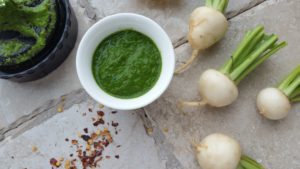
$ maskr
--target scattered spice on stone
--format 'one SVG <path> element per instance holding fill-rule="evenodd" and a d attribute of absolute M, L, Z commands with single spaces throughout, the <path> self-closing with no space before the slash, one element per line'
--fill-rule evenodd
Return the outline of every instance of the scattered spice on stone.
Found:
<path fill-rule="evenodd" d="M 37 152 L 38 150 L 39 149 L 35 146 L 32 146 L 32 152 Z"/>
<path fill-rule="evenodd" d="M 103 117 L 105 114 L 103 111 L 97 111 L 98 116 Z"/>
<path fill-rule="evenodd" d="M 118 127 L 119 123 L 112 121 L 112 123 L 111 123 L 113 127 Z"/>
<path fill-rule="evenodd" d="M 117 111 L 113 111 L 110 113 L 115 114 L 117 113 Z"/>
<path fill-rule="evenodd" d="M 61 166 L 61 162 L 55 159 L 56 158 L 51 158 L 50 160 L 50 164 L 55 167 L 60 167 Z"/>
<path fill-rule="evenodd" d="M 78 141 L 77 140 L 73 140 L 70 142 L 74 145 L 77 145 L 78 143 Z"/>
<path fill-rule="evenodd" d="M 78 159 L 82 165 L 82 169 L 87 169 L 99 167 L 99 163 L 104 159 L 109 159 L 112 157 L 108 155 L 104 156 L 103 157 L 103 153 L 108 146 L 113 142 L 113 138 L 108 128 L 109 124 L 105 128 L 105 121 L 103 118 L 105 114 L 103 111 L 99 110 L 97 113 L 97 118 L 92 119 L 94 123 L 92 123 L 96 128 L 99 124 L 104 125 L 104 129 L 98 129 L 94 132 L 89 130 L 86 126 L 83 130 L 85 134 L 77 133 L 77 135 L 80 139 L 79 140 L 73 139 L 71 140 L 71 144 L 76 146 L 76 155 L 70 154 L 71 159 L 67 159 L 64 163 L 64 169 L 77 169 L 76 164 L 76 159 Z M 50 159 L 50 164 L 54 167 L 58 168 L 62 165 L 63 161 L 56 160 L 55 158 Z M 119 126 L 119 123 L 112 121 L 112 125 L 117 132 L 117 126 Z M 118 154 L 114 156 L 117 160 L 120 158 Z M 92 112 L 91 107 L 87 111 Z M 121 147 L 121 144 L 116 147 Z M 67 138 L 64 140 L 69 141 Z M 83 142 L 84 140 L 84 144 L 80 144 Z"/>

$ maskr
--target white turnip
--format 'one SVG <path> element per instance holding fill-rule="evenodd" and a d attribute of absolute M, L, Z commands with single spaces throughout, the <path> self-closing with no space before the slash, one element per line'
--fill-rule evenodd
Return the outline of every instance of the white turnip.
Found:
<path fill-rule="evenodd" d="M 236 169 L 239 163 L 241 156 L 241 148 L 238 142 L 235 140 L 223 134 L 215 133 L 217 134 L 212 134 L 206 137 L 202 140 L 200 144 L 196 145 L 196 153 L 198 162 L 202 169 Z"/>
<path fill-rule="evenodd" d="M 194 143 L 196 154 L 197 160 L 202 169 L 265 169 L 262 165 L 258 163 L 254 160 L 247 156 L 242 154 L 241 146 L 239 144 L 236 140 L 226 135 L 219 133 L 215 133 L 206 137 L 199 143 Z"/>
<path fill-rule="evenodd" d="M 271 120 L 279 120 L 285 118 L 288 114 L 291 108 L 291 103 L 300 101 L 300 66 L 299 66 L 277 87 L 279 88 L 268 88 L 264 89 L 258 94 L 257 99 L 257 107 L 260 113 L 267 118 Z"/>
<path fill-rule="evenodd" d="M 175 72 L 177 74 L 181 73 L 186 70 L 188 66 L 192 63 L 197 56 L 198 56 L 199 52 L 211 46 L 223 38 L 223 37 L 227 31 L 228 27 L 228 22 L 226 18 L 223 13 L 225 12 L 229 0 L 206 0 L 206 6 L 196 8 L 190 16 L 189 22 L 189 26 L 188 41 L 193 49 L 192 56 L 188 59 L 186 63 L 179 67 Z"/>

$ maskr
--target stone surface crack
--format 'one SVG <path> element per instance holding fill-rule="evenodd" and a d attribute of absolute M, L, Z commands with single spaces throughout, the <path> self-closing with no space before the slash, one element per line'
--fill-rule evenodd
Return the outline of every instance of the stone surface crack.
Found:
<path fill-rule="evenodd" d="M 66 95 L 62 96 L 58 99 L 51 100 L 42 106 L 34 110 L 31 114 L 23 116 L 11 124 L 7 127 L 1 129 L 0 132 L 0 142 L 4 140 L 7 136 L 20 134 L 33 127 L 41 123 L 58 113 L 57 109 L 60 104 L 62 99 L 61 98 L 63 97 L 65 101 L 64 102 L 64 108 L 67 109 L 71 107 L 72 105 L 80 103 L 84 101 L 88 98 L 88 96 L 83 89 L 79 89 L 72 92 Z"/>
<path fill-rule="evenodd" d="M 183 165 L 182 165 L 171 150 L 173 149 L 171 144 L 167 141 L 164 134 L 161 129 L 157 126 L 155 121 L 151 118 L 144 108 L 136 110 L 136 111 L 141 118 L 145 127 L 146 130 L 148 135 L 153 138 L 158 151 L 159 157 L 161 161 L 165 162 L 165 169 L 184 169 Z M 148 129 L 152 129 L 152 131 L 150 134 L 147 130 L 150 130 Z"/>

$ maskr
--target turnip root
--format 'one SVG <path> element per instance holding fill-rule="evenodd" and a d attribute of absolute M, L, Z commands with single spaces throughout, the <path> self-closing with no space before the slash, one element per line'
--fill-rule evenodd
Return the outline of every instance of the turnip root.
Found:
<path fill-rule="evenodd" d="M 175 72 L 177 74 L 181 73 L 186 70 L 198 55 L 200 51 L 204 50 L 204 49 L 208 48 L 223 38 L 223 37 L 227 31 L 228 27 L 228 22 L 226 18 L 223 13 L 225 12 L 229 0 L 206 0 L 206 6 L 196 8 L 192 13 L 190 17 L 189 23 L 189 27 L 188 40 L 193 50 L 192 55 L 187 61 L 187 62 L 177 69 Z"/>
<path fill-rule="evenodd" d="M 240 146 L 238 142 L 234 139 L 226 135 L 219 133 L 214 133 L 204 138 L 199 144 L 195 143 L 194 144 L 196 150 L 196 154 L 197 160 L 202 169 L 264 169 L 264 167 L 248 156 L 242 155 L 242 151 Z"/>
<path fill-rule="evenodd" d="M 232 56 L 219 71 L 210 69 L 206 71 L 200 76 L 199 85 L 199 92 L 201 96 L 202 100 L 195 102 L 180 102 L 180 105 L 199 106 L 205 105 L 207 104 L 214 107 L 221 107 L 229 105 L 235 101 L 238 96 L 238 92 L 237 85 L 250 73 L 272 55 L 285 46 L 286 46 L 286 42 L 282 42 L 278 43 L 278 37 L 274 35 L 266 35 L 262 26 L 257 26 L 256 28 L 247 32 L 244 38 L 237 49 Z"/>
<path fill-rule="evenodd" d="M 257 106 L 260 113 L 267 118 L 271 120 L 279 120 L 285 118 L 288 114 L 291 108 L 291 103 L 294 102 L 299 102 L 300 100 L 300 64 L 279 86 L 278 88 L 268 88 L 264 89 L 258 94 L 257 99 Z"/>
<path fill-rule="evenodd" d="M 227 136 L 222 134 L 216 133 L 217 134 L 212 134 L 203 139 L 200 144 L 196 145 L 196 147 L 197 159 L 202 169 L 236 169 L 239 163 L 241 156 L 241 148 L 238 142 L 235 140 Z"/>

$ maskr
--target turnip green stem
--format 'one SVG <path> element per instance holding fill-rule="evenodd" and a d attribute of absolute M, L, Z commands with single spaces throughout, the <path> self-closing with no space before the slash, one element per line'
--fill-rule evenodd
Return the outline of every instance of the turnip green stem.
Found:
<path fill-rule="evenodd" d="M 300 97 L 300 86 L 298 86 L 297 89 L 294 90 L 290 97 L 292 99 L 299 97 Z"/>
<path fill-rule="evenodd" d="M 223 13 L 225 12 L 228 5 L 229 0 L 206 0 L 206 6 L 209 7 L 210 7 L 219 11 L 222 13 Z"/>
<path fill-rule="evenodd" d="M 298 87 L 299 85 L 300 87 L 300 76 L 298 76 L 286 89 L 285 88 L 283 92 L 284 92 L 289 98 Z"/>
<path fill-rule="evenodd" d="M 272 55 L 282 48 L 287 45 L 286 42 L 277 43 L 278 37 L 275 35 L 267 35 L 264 31 L 264 27 L 258 26 L 252 30 L 246 32 L 246 34 L 236 50 L 232 56 L 230 60 L 228 60 L 225 64 L 220 70 L 222 73 L 226 74 L 229 78 L 235 82 L 235 84 L 239 84 L 241 80 L 242 80 L 258 66 L 261 64 Z"/>
<path fill-rule="evenodd" d="M 235 81 L 236 84 L 239 84 L 241 81 L 243 79 L 249 74 L 258 66 L 261 64 L 272 55 L 287 45 L 286 42 L 283 42 L 279 44 L 274 48 L 270 51 L 260 58 L 259 59 L 259 60 L 252 65 L 238 77 Z"/>
<path fill-rule="evenodd" d="M 290 100 L 294 102 L 298 102 L 299 101 L 298 97 L 300 97 L 300 65 L 294 69 L 288 76 L 285 80 L 284 79 L 278 87 L 287 97 L 289 97 Z"/>
<path fill-rule="evenodd" d="M 297 97 L 293 98 L 290 100 L 290 101 L 294 103 L 299 102 L 300 102 L 300 96 Z"/>
<path fill-rule="evenodd" d="M 264 169 L 264 167 L 260 164 L 254 160 L 249 157 L 245 155 L 244 154 L 241 158 L 240 163 L 237 169 Z"/>

